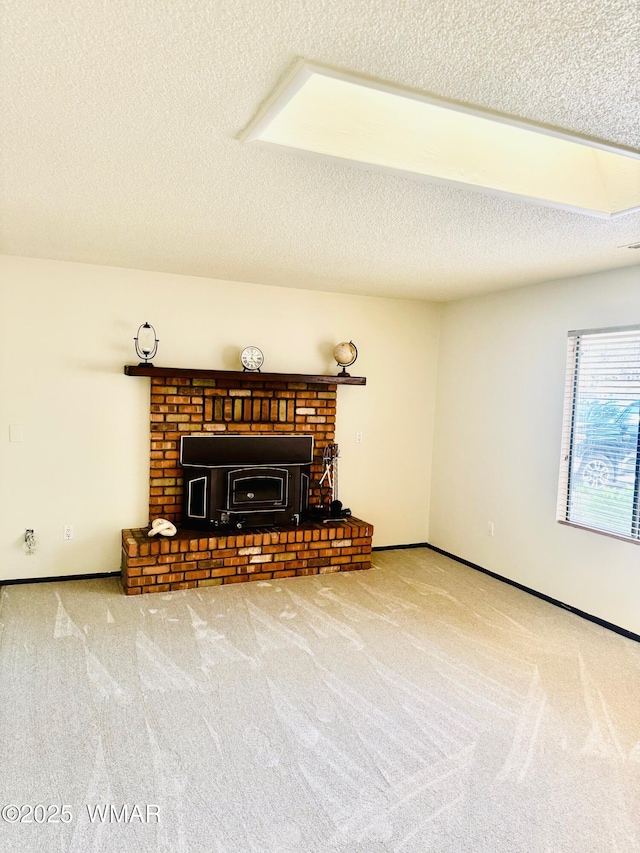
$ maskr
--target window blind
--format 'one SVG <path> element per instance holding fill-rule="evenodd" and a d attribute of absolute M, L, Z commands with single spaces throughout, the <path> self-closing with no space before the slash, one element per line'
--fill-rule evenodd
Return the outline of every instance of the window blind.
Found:
<path fill-rule="evenodd" d="M 561 521 L 635 541 L 640 541 L 640 325 L 613 329 L 573 331 L 569 333 L 568 343 L 564 411 L 562 429 L 562 446 L 557 519 Z"/>

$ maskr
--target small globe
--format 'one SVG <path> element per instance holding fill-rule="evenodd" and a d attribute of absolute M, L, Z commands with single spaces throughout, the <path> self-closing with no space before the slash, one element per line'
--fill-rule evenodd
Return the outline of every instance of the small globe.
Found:
<path fill-rule="evenodd" d="M 341 342 L 333 349 L 333 355 L 337 363 L 342 366 L 349 366 L 354 363 L 357 357 L 357 350 L 355 346 L 352 342 Z"/>
<path fill-rule="evenodd" d="M 341 375 L 347 375 L 345 368 L 351 365 L 356 361 L 358 353 L 356 347 L 351 340 L 348 342 L 341 342 L 333 349 L 333 355 L 338 365 L 342 366 L 343 368 Z"/>

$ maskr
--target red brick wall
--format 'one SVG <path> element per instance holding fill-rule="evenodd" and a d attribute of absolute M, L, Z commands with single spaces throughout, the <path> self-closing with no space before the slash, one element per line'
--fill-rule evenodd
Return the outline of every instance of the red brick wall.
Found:
<path fill-rule="evenodd" d="M 180 436 L 191 433 L 268 434 L 311 434 L 314 438 L 314 462 L 311 469 L 312 486 L 310 500 L 312 505 L 319 502 L 318 481 L 322 473 L 322 454 L 325 447 L 335 440 L 336 385 L 280 381 L 244 381 L 240 375 L 214 379 L 151 377 L 150 417 L 151 421 L 149 520 L 159 517 L 180 522 L 182 513 L 182 469 L 179 464 Z"/>

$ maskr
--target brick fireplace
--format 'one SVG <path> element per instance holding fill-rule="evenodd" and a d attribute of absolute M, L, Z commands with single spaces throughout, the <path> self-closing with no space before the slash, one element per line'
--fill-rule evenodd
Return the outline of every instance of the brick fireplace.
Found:
<path fill-rule="evenodd" d="M 322 473 L 322 453 L 335 440 L 337 384 L 364 385 L 364 378 L 251 373 L 127 366 L 126 375 L 150 377 L 150 468 L 149 519 L 162 517 L 179 524 L 182 518 L 183 470 L 179 464 L 181 436 L 193 434 L 266 435 L 312 435 L 314 442 L 310 496 L 311 505 L 320 505 L 321 497 L 318 483 Z M 126 593 L 159 592 L 225 583 L 370 568 L 372 525 L 354 518 L 307 522 L 297 527 L 272 527 L 247 531 L 228 531 L 207 535 L 198 531 L 180 530 L 176 537 L 159 541 L 147 537 L 147 528 L 123 530 L 122 582 Z"/>

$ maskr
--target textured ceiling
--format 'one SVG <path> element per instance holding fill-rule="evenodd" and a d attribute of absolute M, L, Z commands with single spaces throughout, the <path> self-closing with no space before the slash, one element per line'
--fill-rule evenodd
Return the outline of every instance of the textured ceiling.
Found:
<path fill-rule="evenodd" d="M 640 262 L 639 253 L 617 247 L 640 240 L 640 214 L 608 221 L 308 157 L 292 152 L 252 148 L 235 138 L 298 56 L 420 89 L 436 95 L 640 149 L 640 6 L 638 0 L 371 0 L 232 0 L 5 0 L 0 23 L 0 251 L 7 254 L 80 261 L 278 285 L 379 295 L 442 300 Z"/>

